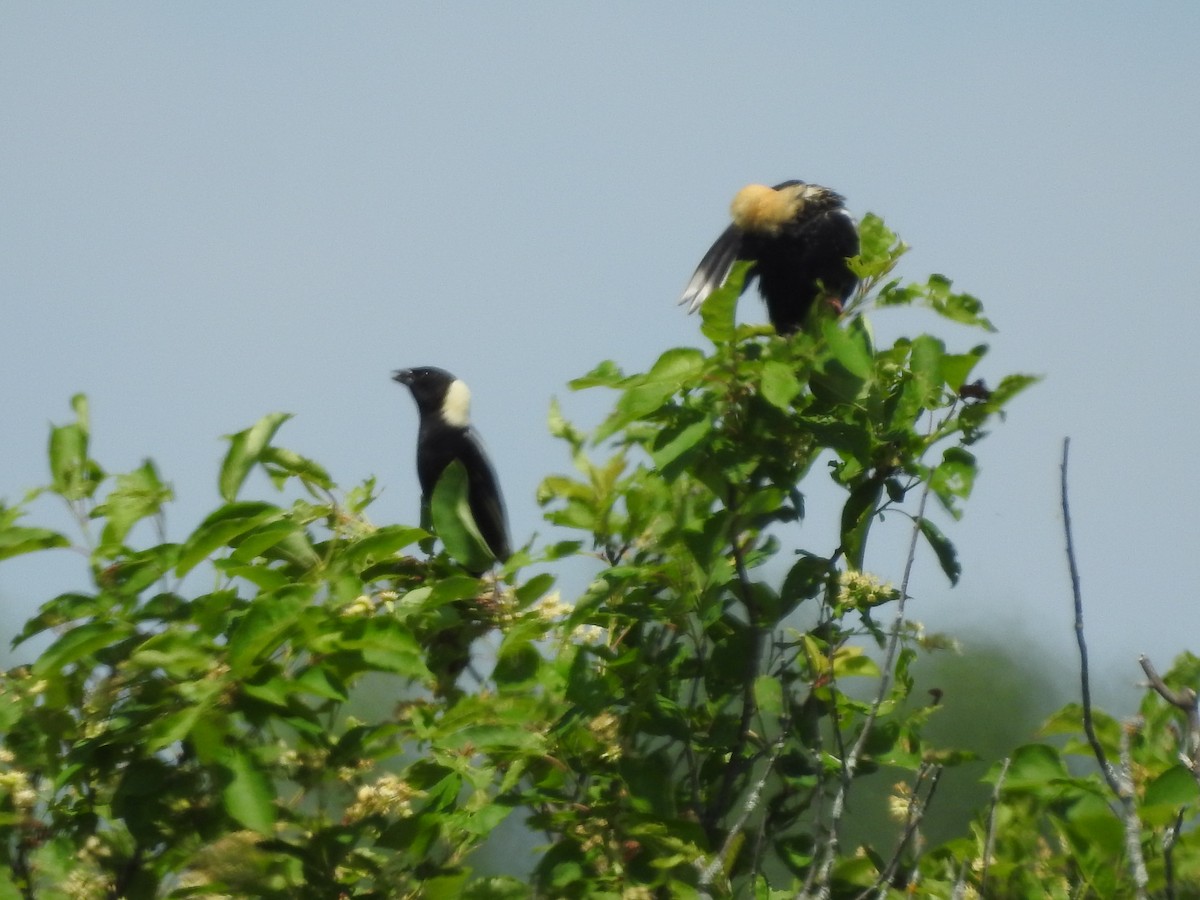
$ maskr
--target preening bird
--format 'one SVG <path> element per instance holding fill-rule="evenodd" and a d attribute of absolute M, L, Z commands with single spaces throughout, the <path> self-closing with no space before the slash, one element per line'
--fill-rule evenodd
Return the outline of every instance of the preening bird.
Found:
<path fill-rule="evenodd" d="M 769 318 L 777 333 L 788 335 L 802 326 L 815 300 L 823 297 L 839 310 L 858 282 L 845 260 L 859 253 L 859 241 L 855 222 L 844 206 L 844 198 L 828 188 L 793 180 L 771 187 L 754 183 L 739 190 L 731 205 L 732 222 L 704 256 L 679 300 L 692 313 L 716 290 L 723 285 L 737 260 L 752 261 L 745 283 L 757 276 L 759 291 L 766 304 Z"/>
<path fill-rule="evenodd" d="M 417 443 L 417 470 L 422 493 L 422 509 L 427 510 L 437 483 L 444 470 L 454 460 L 460 461 L 466 471 L 468 487 L 468 506 L 478 530 L 494 556 L 503 563 L 510 555 L 510 541 L 505 507 L 495 472 L 469 419 L 470 391 L 464 382 L 443 369 L 432 367 L 420 367 L 394 371 L 393 379 L 409 388 L 417 404 L 419 415 L 419 427 Z"/>

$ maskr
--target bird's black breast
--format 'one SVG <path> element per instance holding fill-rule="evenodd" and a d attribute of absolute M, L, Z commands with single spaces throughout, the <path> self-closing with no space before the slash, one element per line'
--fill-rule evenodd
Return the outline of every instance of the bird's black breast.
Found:
<path fill-rule="evenodd" d="M 744 255 L 755 260 L 752 273 L 758 277 L 759 291 L 766 303 L 770 320 L 780 334 L 797 331 L 802 326 L 819 291 L 819 284 L 825 285 L 822 295 L 846 300 L 858 282 L 846 263 L 846 258 L 859 252 L 858 234 L 853 221 L 842 209 L 829 209 L 802 216 L 786 225 L 780 234 L 768 237 L 753 236 L 745 242 Z"/>

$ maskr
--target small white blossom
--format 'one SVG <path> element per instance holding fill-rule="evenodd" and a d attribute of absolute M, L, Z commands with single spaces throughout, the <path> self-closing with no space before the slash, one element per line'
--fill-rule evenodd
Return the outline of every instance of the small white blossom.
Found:
<path fill-rule="evenodd" d="M 374 782 L 363 786 L 358 790 L 355 801 L 346 811 L 346 820 L 357 821 L 372 815 L 387 815 L 403 817 L 411 814 L 411 801 L 421 793 L 397 776 L 388 774 L 382 776 Z"/>
<path fill-rule="evenodd" d="M 607 630 L 598 625 L 588 624 L 584 624 L 575 627 L 571 633 L 571 639 L 576 643 L 594 645 L 604 644 L 607 640 Z"/>
<path fill-rule="evenodd" d="M 871 574 L 855 570 L 846 570 L 839 574 L 839 587 L 837 600 L 840 604 L 860 609 L 868 609 L 895 598 L 897 594 L 895 587 L 891 583 L 886 582 Z"/>
<path fill-rule="evenodd" d="M 547 621 L 551 621 L 567 615 L 573 610 L 572 605 L 563 601 L 559 592 L 555 591 L 542 597 L 535 605 L 534 609 L 538 615 Z"/>
<path fill-rule="evenodd" d="M 359 596 L 354 600 L 339 610 L 340 616 L 349 617 L 368 616 L 372 614 L 375 608 L 372 600 L 369 596 L 364 594 Z"/>

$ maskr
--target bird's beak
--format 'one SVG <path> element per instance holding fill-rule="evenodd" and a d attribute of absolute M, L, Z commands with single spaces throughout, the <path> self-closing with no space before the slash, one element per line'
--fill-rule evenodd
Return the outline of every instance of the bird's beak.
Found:
<path fill-rule="evenodd" d="M 393 380 L 402 384 L 411 386 L 413 382 L 412 369 L 402 369 L 400 370 L 395 370 L 392 374 L 392 378 Z"/>

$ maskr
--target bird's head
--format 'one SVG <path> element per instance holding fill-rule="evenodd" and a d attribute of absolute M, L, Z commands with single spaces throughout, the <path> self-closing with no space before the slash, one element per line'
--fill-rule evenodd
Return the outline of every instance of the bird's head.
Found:
<path fill-rule="evenodd" d="M 788 181 L 772 187 L 759 184 L 752 184 L 742 188 L 735 196 L 731 204 L 731 213 L 734 224 L 748 232 L 772 235 L 777 234 L 785 224 L 798 218 L 810 207 L 828 208 L 840 205 L 842 200 L 841 196 L 823 186 L 797 181 Z"/>
<path fill-rule="evenodd" d="M 464 382 L 445 370 L 435 367 L 416 367 L 393 371 L 392 379 L 408 387 L 422 414 L 436 414 L 447 424 L 457 427 L 467 427 L 469 423 L 470 390 Z"/>
<path fill-rule="evenodd" d="M 783 225 L 797 216 L 803 208 L 805 183 L 793 182 L 774 188 L 760 184 L 747 185 L 737 192 L 731 204 L 731 214 L 733 223 L 747 232 L 773 234 L 778 232 Z"/>

